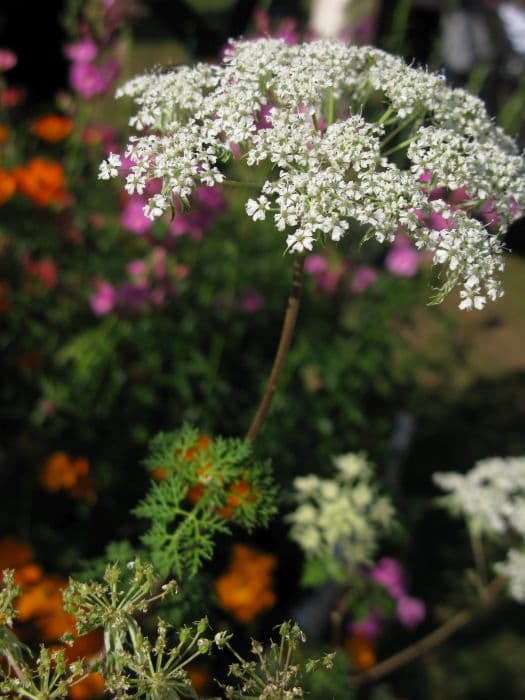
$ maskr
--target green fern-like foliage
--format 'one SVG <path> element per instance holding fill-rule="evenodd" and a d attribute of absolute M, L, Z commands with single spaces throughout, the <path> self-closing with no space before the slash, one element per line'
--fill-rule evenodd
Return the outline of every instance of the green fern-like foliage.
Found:
<path fill-rule="evenodd" d="M 149 552 L 152 563 L 161 576 L 175 575 L 180 578 L 195 575 L 204 562 L 213 556 L 215 535 L 229 533 L 233 524 L 250 530 L 259 525 L 264 526 L 276 511 L 275 503 L 276 493 L 272 482 L 269 462 L 260 463 L 254 460 L 250 444 L 241 439 L 203 436 L 193 427 L 185 425 L 177 432 L 155 436 L 151 446 L 151 454 L 145 463 L 154 478 L 150 490 L 134 511 L 135 515 L 150 521 L 150 526 L 141 539 Z"/>

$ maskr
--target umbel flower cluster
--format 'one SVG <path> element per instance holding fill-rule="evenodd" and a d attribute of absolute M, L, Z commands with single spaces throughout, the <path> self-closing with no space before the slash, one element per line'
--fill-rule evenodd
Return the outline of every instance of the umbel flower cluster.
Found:
<path fill-rule="evenodd" d="M 445 273 L 437 301 L 459 283 L 462 309 L 483 308 L 487 298 L 495 299 L 502 294 L 497 274 L 503 268 L 501 234 L 525 201 L 524 162 L 513 141 L 492 123 L 481 101 L 462 90 L 447 88 L 442 77 L 407 65 L 400 59 L 375 48 L 349 46 L 334 40 L 321 40 L 294 46 L 277 39 L 230 42 L 220 65 L 202 64 L 138 76 L 123 86 L 116 95 L 132 97 L 138 108 L 129 123 L 139 134 L 131 136 L 125 153 L 129 166 L 124 170 L 120 154 L 112 154 L 102 163 L 99 176 L 105 180 L 125 173 L 127 192 L 143 194 L 149 179 L 161 178 L 163 190 L 149 199 L 144 211 L 152 220 L 173 207 L 175 199 L 184 203 L 199 184 L 211 186 L 227 180 L 223 169 L 232 156 L 257 169 L 256 194 L 247 200 L 246 211 L 256 222 L 272 215 L 277 229 L 286 233 L 287 251 L 297 253 L 312 249 L 316 241 L 338 241 L 354 228 L 381 241 L 392 241 L 397 232 L 409 233 L 418 248 L 431 251 L 434 262 L 443 266 Z"/>
<path fill-rule="evenodd" d="M 302 548 L 306 556 L 305 583 L 315 584 L 334 577 L 340 580 L 350 577 L 359 566 L 371 563 L 380 536 L 391 528 L 394 517 L 394 511 L 388 498 L 381 495 L 374 481 L 373 468 L 362 454 L 350 453 L 333 459 L 337 470 L 335 479 L 323 479 L 314 474 L 296 478 L 294 482 L 295 496 L 299 506 L 286 517 L 291 524 L 289 536 Z"/>
<path fill-rule="evenodd" d="M 465 474 L 451 472 L 434 474 L 433 478 L 436 484 L 449 493 L 442 501 L 452 514 L 464 517 L 474 535 L 484 534 L 493 537 L 512 535 L 514 540 L 518 537 L 525 542 L 525 457 L 494 457 L 478 461 L 472 469 Z M 512 548 L 508 551 L 506 561 L 496 564 L 496 570 L 508 578 L 511 595 L 520 602 L 525 602 L 525 552 Z"/>

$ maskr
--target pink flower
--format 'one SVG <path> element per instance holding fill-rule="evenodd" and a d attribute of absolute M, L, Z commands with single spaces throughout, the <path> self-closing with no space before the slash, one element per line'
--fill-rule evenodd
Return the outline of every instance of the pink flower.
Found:
<path fill-rule="evenodd" d="M 152 227 L 152 221 L 145 216 L 143 212 L 144 202 L 141 197 L 137 195 L 132 195 L 120 214 L 120 225 L 126 230 L 139 235 L 146 233 Z"/>
<path fill-rule="evenodd" d="M 397 560 L 389 557 L 382 557 L 371 572 L 371 579 L 376 582 L 382 584 L 388 591 L 392 598 L 397 599 L 401 598 L 405 596 L 405 579 L 403 569 Z"/>
<path fill-rule="evenodd" d="M 0 73 L 5 72 L 13 68 L 17 63 L 17 58 L 16 54 L 12 51 L 8 49 L 0 49 Z"/>
<path fill-rule="evenodd" d="M 456 205 L 461 204 L 470 200 L 471 198 L 464 186 L 457 189 L 451 191 L 449 196 L 449 200 L 451 204 Z"/>
<path fill-rule="evenodd" d="M 251 289 L 245 291 L 242 296 L 240 301 L 240 305 L 243 310 L 249 313 L 255 313 L 261 310 L 265 306 L 265 301 L 262 295 L 255 290 Z"/>
<path fill-rule="evenodd" d="M 138 259 L 132 261 L 127 264 L 126 269 L 127 272 L 130 277 L 140 278 L 144 278 L 147 273 L 147 263 L 143 260 Z"/>
<path fill-rule="evenodd" d="M 495 199 L 490 199 L 483 204 L 479 211 L 480 216 L 485 222 L 489 227 L 497 226 L 500 220 L 500 215 L 494 207 Z"/>
<path fill-rule="evenodd" d="M 316 254 L 311 254 L 306 256 L 304 265 L 304 269 L 306 273 L 314 276 L 322 274 L 326 272 L 328 268 L 328 263 L 327 259 L 323 256 Z"/>
<path fill-rule="evenodd" d="M 72 64 L 69 75 L 71 86 L 85 99 L 90 99 L 95 96 L 104 93 L 118 74 L 120 69 L 118 63 L 109 59 L 99 66 L 85 62 L 76 62 Z"/>
<path fill-rule="evenodd" d="M 64 47 L 64 55 L 70 60 L 75 62 L 88 63 L 92 61 L 96 56 L 98 52 L 98 48 L 95 42 L 91 39 L 83 39 L 69 44 Z"/>
<path fill-rule="evenodd" d="M 415 627 L 424 619 L 426 612 L 424 603 L 419 599 L 407 596 L 403 596 L 398 600 L 396 613 L 399 620 L 404 627 L 410 629 Z"/>
<path fill-rule="evenodd" d="M 404 245 L 402 246 L 393 246 L 390 250 L 385 260 L 385 267 L 392 275 L 400 277 L 411 277 L 415 275 L 420 265 L 420 255 L 416 249 Z"/>
<path fill-rule="evenodd" d="M 167 254 L 165 249 L 160 247 L 155 247 L 152 252 L 151 260 L 152 270 L 153 275 L 157 280 L 161 280 L 166 277 L 167 269 Z"/>
<path fill-rule="evenodd" d="M 349 632 L 354 635 L 360 635 L 372 640 L 376 638 L 381 634 L 383 617 L 378 610 L 374 610 L 369 616 L 358 622 L 349 624 Z"/>
<path fill-rule="evenodd" d="M 107 314 L 114 310 L 117 302 L 117 293 L 114 287 L 110 283 L 103 281 L 98 281 L 95 293 L 90 300 L 90 305 L 94 314 L 98 316 L 102 316 Z"/>
<path fill-rule="evenodd" d="M 121 304 L 133 310 L 138 310 L 142 307 L 147 304 L 149 295 L 149 289 L 146 281 L 140 281 L 142 282 L 128 283 L 123 283 L 119 288 Z"/>
<path fill-rule="evenodd" d="M 274 127 L 270 119 L 270 113 L 273 105 L 265 105 L 261 105 L 259 113 L 259 119 L 256 125 L 256 129 L 258 130 L 270 129 Z"/>
<path fill-rule="evenodd" d="M 342 277 L 342 273 L 335 271 L 328 271 L 317 276 L 316 281 L 316 285 L 318 290 L 323 293 L 331 295 L 336 292 Z"/>
<path fill-rule="evenodd" d="M 164 303 L 166 295 L 166 291 L 164 289 L 156 288 L 151 290 L 149 298 L 151 302 L 154 306 L 160 306 Z"/>
<path fill-rule="evenodd" d="M 235 160 L 239 160 L 241 157 L 241 150 L 239 144 L 235 142 L 231 141 L 229 144 L 230 149 Z"/>
<path fill-rule="evenodd" d="M 225 200 L 222 193 L 222 188 L 217 185 L 212 187 L 203 186 L 199 186 L 196 190 L 193 196 L 194 199 L 197 204 L 211 211 L 222 211 L 225 206 Z"/>
<path fill-rule="evenodd" d="M 366 266 L 361 266 L 356 268 L 352 279 L 349 285 L 349 291 L 353 294 L 360 295 L 377 280 L 377 273 L 372 267 Z"/>

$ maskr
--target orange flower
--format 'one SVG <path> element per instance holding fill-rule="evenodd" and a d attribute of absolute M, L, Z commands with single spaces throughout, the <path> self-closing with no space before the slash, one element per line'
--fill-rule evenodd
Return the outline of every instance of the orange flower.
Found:
<path fill-rule="evenodd" d="M 198 694 L 202 694 L 210 680 L 210 674 L 208 668 L 204 665 L 192 665 L 185 670 L 187 670 L 187 674 L 195 690 Z"/>
<path fill-rule="evenodd" d="M 62 140 L 68 136 L 72 130 L 73 124 L 72 120 L 68 117 L 52 114 L 48 114 L 37 119 L 33 124 L 32 131 L 41 139 L 51 143 L 55 143 Z"/>
<path fill-rule="evenodd" d="M 0 541 L 0 571 L 8 568 L 16 570 L 28 564 L 30 564 L 33 558 L 33 549 L 29 544 L 22 540 L 14 537 L 8 536 Z"/>
<path fill-rule="evenodd" d="M 249 484 L 244 480 L 239 480 L 230 486 L 226 505 L 217 511 L 220 516 L 226 519 L 231 518 L 236 508 L 248 502 L 253 502 L 257 499 L 250 489 Z"/>
<path fill-rule="evenodd" d="M 64 188 L 65 180 L 63 168 L 60 163 L 48 161 L 39 158 L 35 158 L 28 162 L 26 166 L 22 166 L 14 169 L 13 173 L 19 190 L 37 204 L 43 206 L 53 203 L 58 204 L 63 204 L 67 201 L 68 195 Z"/>
<path fill-rule="evenodd" d="M 0 143 L 4 143 L 8 140 L 10 132 L 9 128 L 4 124 L 0 124 Z"/>
<path fill-rule="evenodd" d="M 69 692 L 69 697 L 75 700 L 89 700 L 103 695 L 105 690 L 105 684 L 104 680 L 100 674 L 96 672 L 90 674 L 84 679 L 72 687 Z"/>
<path fill-rule="evenodd" d="M 365 670 L 375 665 L 377 661 L 373 643 L 369 638 L 363 635 L 354 635 L 346 641 L 345 645 L 347 652 L 355 666 L 361 670 Z"/>
<path fill-rule="evenodd" d="M 89 464 L 87 460 L 83 458 L 78 458 L 74 459 L 64 452 L 55 452 L 44 464 L 40 477 L 40 481 L 45 489 L 52 492 L 64 489 L 68 490 L 74 495 L 81 495 L 90 491 L 87 487 L 92 485 L 86 483 L 89 468 Z"/>
<path fill-rule="evenodd" d="M 61 589 L 67 585 L 67 581 L 58 577 L 50 576 L 44 576 L 38 583 L 23 591 L 19 598 L 16 606 L 19 618 L 23 622 L 35 618 L 44 618 L 52 616 L 61 611 L 62 605 L 62 600 Z"/>
<path fill-rule="evenodd" d="M 189 447 L 183 455 L 183 460 L 189 462 L 197 459 L 199 452 L 209 447 L 212 441 L 210 436 L 204 435 L 198 438 L 193 446 Z M 198 483 L 195 487 L 191 487 L 188 493 L 187 498 L 194 504 L 198 502 L 202 496 L 204 491 L 204 486 Z M 167 467 L 161 467 L 151 471 L 154 480 L 161 481 L 165 479 L 168 471 Z M 200 475 L 204 474 L 208 465 L 206 467 L 197 469 L 197 473 Z"/>
<path fill-rule="evenodd" d="M 0 205 L 6 203 L 13 195 L 16 189 L 16 181 L 14 176 L 6 170 L 0 168 Z"/>
<path fill-rule="evenodd" d="M 42 567 L 40 565 L 33 563 L 29 563 L 16 570 L 15 582 L 23 586 L 34 584 L 41 580 L 43 573 Z"/>
<path fill-rule="evenodd" d="M 233 555 L 229 570 L 216 581 L 215 586 L 221 606 L 238 620 L 245 623 L 250 621 L 261 612 L 270 608 L 275 604 L 275 593 L 271 590 L 272 582 L 272 574 L 277 564 L 276 558 L 272 555 L 264 554 L 245 545 L 237 544 L 233 548 Z"/>

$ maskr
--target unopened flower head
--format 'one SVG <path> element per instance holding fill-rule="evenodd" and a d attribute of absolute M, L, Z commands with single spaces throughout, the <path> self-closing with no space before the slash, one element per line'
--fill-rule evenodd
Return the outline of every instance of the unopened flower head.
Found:
<path fill-rule="evenodd" d="M 294 483 L 297 508 L 286 518 L 291 524 L 290 536 L 304 551 L 307 558 L 323 560 L 329 567 L 333 565 L 335 576 L 341 568 L 346 572 L 359 565 L 370 563 L 376 547 L 379 536 L 391 526 L 394 513 L 389 500 L 380 494 L 374 479 L 373 469 L 362 454 L 348 454 L 336 458 L 334 462 L 338 470 L 334 479 L 323 479 L 313 475 L 296 478 Z"/>
<path fill-rule="evenodd" d="M 525 200 L 524 162 L 511 139 L 492 123 L 481 101 L 462 90 L 447 88 L 442 77 L 407 65 L 400 59 L 375 48 L 348 46 L 338 41 L 324 40 L 293 46 L 276 39 L 231 42 L 220 65 L 203 64 L 134 78 L 116 93 L 132 97 L 138 108 L 129 124 L 140 133 L 131 137 L 125 154 L 132 164 L 127 173 L 126 188 L 129 194 L 142 194 L 149 179 L 161 178 L 162 192 L 151 197 L 143 212 L 151 219 L 162 215 L 177 199 L 185 202 L 197 186 L 223 182 L 232 151 L 249 166 L 268 166 L 268 176 L 246 203 L 246 213 L 255 221 L 271 216 L 277 229 L 285 234 L 287 250 L 293 254 L 311 250 L 318 241 L 338 241 L 359 225 L 381 242 L 391 241 L 400 230 L 411 237 L 418 248 L 432 251 L 434 262 L 443 266 L 444 276 L 439 298 L 459 284 L 461 309 L 480 308 L 503 293 L 496 275 L 503 269 L 501 235 Z M 120 170 L 117 155 L 111 154 L 100 170 L 100 178 L 114 177 Z M 485 226 L 479 213 L 485 207 L 497 212 L 497 229 Z M 468 195 L 461 205 L 453 205 L 447 196 L 462 187 Z M 448 220 L 447 227 L 432 228 L 435 218 Z M 429 196 L 442 187 L 442 199 Z"/>

